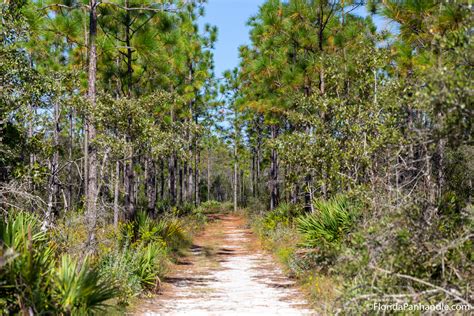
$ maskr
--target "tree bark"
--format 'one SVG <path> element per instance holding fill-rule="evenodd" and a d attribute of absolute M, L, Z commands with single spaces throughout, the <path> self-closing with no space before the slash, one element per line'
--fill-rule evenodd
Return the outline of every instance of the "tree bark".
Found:
<path fill-rule="evenodd" d="M 208 149 L 207 158 L 207 198 L 208 202 L 210 200 L 211 186 L 210 169 L 211 166 L 210 161 L 210 149 Z"/>
<path fill-rule="evenodd" d="M 238 171 L 237 152 L 237 146 L 238 145 L 234 144 L 234 153 L 233 180 L 233 202 L 234 212 L 237 212 L 238 206 L 237 197 L 238 199 L 238 178 L 237 180 L 238 175 Z"/>
<path fill-rule="evenodd" d="M 119 203 L 120 183 L 120 163 L 118 160 L 115 164 L 115 173 L 114 194 L 114 208 L 113 206 L 114 212 L 114 228 L 116 229 L 118 228 L 119 216 Z"/>
<path fill-rule="evenodd" d="M 278 155 L 276 149 L 272 148 L 271 152 L 271 156 L 270 179 L 270 191 L 271 195 L 270 204 L 270 209 L 273 210 L 278 206 L 279 200 L 279 196 L 278 173 Z M 277 126 L 272 124 L 271 129 L 271 138 L 276 140 L 277 134 Z"/>
<path fill-rule="evenodd" d="M 176 195 L 175 176 L 175 160 L 176 162 L 175 154 L 173 154 L 169 159 L 169 187 L 170 201 L 172 206 L 176 205 Z"/>
<path fill-rule="evenodd" d="M 182 175 L 181 173 L 182 178 L 181 182 L 183 193 L 184 200 L 188 201 L 189 199 L 189 194 L 187 189 L 188 187 L 187 180 L 188 182 L 187 176 L 188 166 L 187 161 L 185 161 L 183 162 Z"/>
<path fill-rule="evenodd" d="M 95 239 L 95 231 L 97 219 L 97 163 L 97 148 L 94 142 L 96 135 L 96 130 L 94 125 L 87 118 L 86 123 L 88 132 L 86 137 L 87 141 L 86 151 L 88 154 L 88 169 L 87 192 L 86 200 L 87 200 L 86 225 L 88 229 L 88 240 L 87 245 L 91 246 Z M 94 109 L 96 104 L 96 83 L 97 61 L 96 41 L 97 29 L 97 0 L 90 0 L 89 5 L 89 13 L 90 17 L 89 22 L 89 54 L 88 77 L 88 97 L 91 108 Z"/>
<path fill-rule="evenodd" d="M 164 200 L 165 184 L 165 175 L 164 164 L 164 160 L 162 159 L 160 159 L 160 196 L 161 200 Z"/>
<path fill-rule="evenodd" d="M 199 188 L 200 176 L 199 168 L 200 158 L 200 152 L 198 149 L 198 147 L 196 143 L 195 150 L 195 177 L 194 188 L 194 202 L 196 206 L 200 204 Z"/>
<path fill-rule="evenodd" d="M 134 165 L 134 159 L 132 158 L 133 154 L 133 149 L 129 149 L 130 156 L 129 160 L 125 162 L 126 166 L 125 167 L 125 206 L 127 218 L 129 220 L 133 219 L 135 214 L 135 186 Z M 128 138 L 129 145 L 131 146 L 131 142 Z"/>
<path fill-rule="evenodd" d="M 72 181 L 73 173 L 73 166 L 72 162 L 73 158 L 74 138 L 74 111 L 71 107 L 69 115 L 69 133 L 68 156 L 68 164 L 67 173 L 68 171 L 67 180 L 68 184 L 67 191 L 67 197 L 68 211 L 72 210 L 73 190 L 73 179 Z"/>
<path fill-rule="evenodd" d="M 184 189 L 183 180 L 183 168 L 182 166 L 179 166 L 177 167 L 178 171 L 178 180 L 179 186 L 178 184 L 179 190 L 178 197 L 179 204 L 183 204 L 183 193 Z M 178 163 L 179 165 L 179 160 Z M 182 165 L 182 163 L 180 164 Z"/>
<path fill-rule="evenodd" d="M 59 193 L 59 181 L 58 177 L 59 165 L 59 145 L 60 123 L 60 109 L 59 102 L 56 100 L 54 103 L 54 108 L 53 113 L 54 119 L 53 140 L 53 144 L 54 150 L 50 165 L 50 175 L 48 183 L 49 189 L 47 208 L 42 227 L 43 230 L 49 229 L 49 228 L 54 220 L 54 218 L 58 216 L 58 211 L 57 206 L 59 199 L 58 195 Z"/>
<path fill-rule="evenodd" d="M 154 160 L 150 159 L 149 159 L 147 164 L 148 168 L 146 183 L 147 183 L 147 187 L 148 209 L 148 213 L 152 215 L 155 215 L 156 200 L 157 196 L 156 187 L 156 165 Z"/>

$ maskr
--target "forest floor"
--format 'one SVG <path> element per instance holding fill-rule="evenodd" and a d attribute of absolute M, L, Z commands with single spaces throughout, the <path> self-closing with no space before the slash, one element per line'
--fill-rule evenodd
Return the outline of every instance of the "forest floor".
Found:
<path fill-rule="evenodd" d="M 211 223 L 207 225 L 204 231 L 195 238 L 193 244 L 186 255 L 179 260 L 172 268 L 171 273 L 163 280 L 161 294 L 153 298 L 141 302 L 136 308 L 132 315 L 309 315 L 314 314 L 304 300 L 304 295 L 298 288 L 293 280 L 287 278 L 269 253 L 263 250 L 258 239 L 249 229 L 244 217 L 236 215 L 213 215 Z"/>

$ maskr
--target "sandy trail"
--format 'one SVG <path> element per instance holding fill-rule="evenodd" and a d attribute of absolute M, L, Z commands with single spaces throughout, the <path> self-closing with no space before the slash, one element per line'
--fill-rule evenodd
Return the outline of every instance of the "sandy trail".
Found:
<path fill-rule="evenodd" d="M 235 215 L 219 215 L 208 225 L 203 233 L 196 237 L 188 255 L 180 260 L 172 269 L 172 273 L 164 280 L 162 294 L 141 303 L 134 315 L 292 315 L 312 315 L 303 298 L 303 294 L 296 288 L 294 282 L 285 276 L 269 254 L 264 252 L 260 247 L 257 239 L 246 226 L 243 218 Z"/>

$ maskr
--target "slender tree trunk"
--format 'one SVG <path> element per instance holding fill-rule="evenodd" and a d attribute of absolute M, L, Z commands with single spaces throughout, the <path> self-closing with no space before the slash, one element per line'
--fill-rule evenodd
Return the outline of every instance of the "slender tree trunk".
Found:
<path fill-rule="evenodd" d="M 193 179 L 194 171 L 193 173 L 192 163 L 189 164 L 188 175 L 188 186 L 189 202 L 193 203 L 193 187 L 194 189 L 193 183 Z"/>
<path fill-rule="evenodd" d="M 194 202 L 196 206 L 200 204 L 199 188 L 200 178 L 200 172 L 199 168 L 200 158 L 200 152 L 196 142 L 195 149 L 195 171 L 194 194 Z"/>
<path fill-rule="evenodd" d="M 237 154 L 238 156 L 236 140 L 235 138 L 234 143 L 234 157 L 233 184 L 233 198 L 234 212 L 237 212 L 238 206 L 238 200 L 237 202 L 238 196 L 238 178 L 237 180 L 238 174 L 238 167 Z"/>
<path fill-rule="evenodd" d="M 150 159 L 148 161 L 148 170 L 146 182 L 147 184 L 148 209 L 148 213 L 153 215 L 155 214 L 156 200 L 157 195 L 156 188 L 156 165 L 154 160 Z"/>
<path fill-rule="evenodd" d="M 261 153 L 262 143 L 262 129 L 259 127 L 263 125 L 263 117 L 259 115 L 257 125 L 257 134 L 256 163 L 256 181 L 255 185 L 256 185 L 255 195 L 259 197 L 260 189 L 261 166 L 262 155 Z"/>
<path fill-rule="evenodd" d="M 118 228 L 119 216 L 119 203 L 120 183 L 120 162 L 116 160 L 115 167 L 115 173 L 114 194 L 114 208 L 113 206 L 114 212 L 114 226 L 116 230 Z"/>
<path fill-rule="evenodd" d="M 59 181 L 58 177 L 59 165 L 59 145 L 60 123 L 60 111 L 59 102 L 55 101 L 54 104 L 54 109 L 53 113 L 54 117 L 53 144 L 54 150 L 52 158 L 50 165 L 50 175 L 48 183 L 49 189 L 47 208 L 42 228 L 45 230 L 49 228 L 53 222 L 54 218 L 58 216 L 58 211 L 57 206 L 59 199 L 58 195 L 59 193 Z"/>
<path fill-rule="evenodd" d="M 186 201 L 190 200 L 189 199 L 189 194 L 187 188 L 188 188 L 187 179 L 188 181 L 187 176 L 188 166 L 187 161 L 184 161 L 181 175 L 179 176 L 183 177 L 180 179 L 183 192 L 183 196 Z"/>
<path fill-rule="evenodd" d="M 83 190 L 85 198 L 86 204 L 86 209 L 87 207 L 87 201 L 89 201 L 88 193 L 89 171 L 89 130 L 87 117 L 84 117 L 84 131 L 83 129 L 84 136 L 83 153 L 84 151 L 83 168 Z"/>
<path fill-rule="evenodd" d="M 251 158 L 249 162 L 250 164 L 249 169 L 250 167 L 250 193 L 252 197 L 256 197 L 254 195 L 254 173 L 255 161 L 255 157 L 253 147 L 250 149 L 252 150 L 251 154 Z"/>
<path fill-rule="evenodd" d="M 208 147 L 207 162 L 207 198 L 208 202 L 210 200 L 211 186 L 210 170 L 211 166 L 210 161 L 210 150 Z"/>
<path fill-rule="evenodd" d="M 131 148 L 129 150 L 130 156 L 127 161 L 125 161 L 126 166 L 125 169 L 125 207 L 128 221 L 129 220 L 133 219 L 135 214 L 134 215 L 135 208 L 134 204 L 135 196 L 135 179 L 134 172 L 133 167 L 134 169 L 133 149 Z M 127 141 L 131 147 L 131 141 L 128 139 Z"/>
<path fill-rule="evenodd" d="M 178 172 L 178 184 L 179 182 L 178 188 L 179 186 L 178 194 L 178 198 L 179 204 L 183 204 L 183 193 L 184 189 L 183 180 L 183 171 L 182 162 L 180 165 L 178 159 L 178 164 L 177 168 Z M 185 196 L 184 197 L 185 199 Z"/>
<path fill-rule="evenodd" d="M 240 170 L 240 182 L 239 180 L 240 186 L 240 203 L 243 207 L 245 204 L 245 197 L 244 195 L 245 191 L 244 172 L 241 168 Z"/>
<path fill-rule="evenodd" d="M 67 178 L 68 184 L 67 193 L 67 197 L 68 211 L 72 209 L 73 191 L 73 179 L 72 181 L 73 173 L 73 166 L 72 162 L 73 158 L 74 138 L 74 111 L 71 107 L 69 115 L 69 128 L 68 161 L 68 166 L 67 171 L 68 173 Z"/>
<path fill-rule="evenodd" d="M 29 119 L 28 126 L 28 141 L 32 141 L 34 133 L 34 117 L 36 117 L 36 111 L 30 102 L 29 107 L 31 118 Z M 35 152 L 31 152 L 29 156 L 29 166 L 31 171 L 32 171 L 36 160 Z M 34 183 L 32 178 L 30 176 L 29 183 L 29 188 L 30 192 L 33 192 L 35 188 Z"/>
<path fill-rule="evenodd" d="M 89 246 L 95 241 L 95 231 L 97 219 L 97 188 L 97 148 L 94 142 L 96 135 L 96 130 L 94 125 L 87 118 L 86 125 L 88 130 L 86 151 L 88 155 L 87 209 L 86 218 L 88 232 L 88 244 Z M 97 29 L 97 0 L 90 0 L 89 4 L 90 6 L 89 11 L 90 15 L 89 28 L 89 55 L 88 78 L 88 95 L 90 106 L 95 109 L 96 99 L 96 83 L 97 61 L 96 41 Z"/>
<path fill-rule="evenodd" d="M 175 160 L 176 162 L 175 154 L 173 154 L 169 159 L 169 185 L 170 201 L 172 206 L 176 205 L 176 196 L 175 177 Z"/>
<path fill-rule="evenodd" d="M 164 161 L 162 158 L 160 161 L 160 199 L 163 200 L 164 200 L 165 184 L 165 174 L 164 165 Z"/>
<path fill-rule="evenodd" d="M 279 201 L 279 197 L 278 174 L 278 157 L 276 149 L 272 148 L 271 152 L 271 156 L 270 179 L 270 185 L 271 190 L 270 209 L 273 210 L 278 206 Z M 277 135 L 277 126 L 272 124 L 271 129 L 271 135 L 272 139 L 276 139 Z"/>

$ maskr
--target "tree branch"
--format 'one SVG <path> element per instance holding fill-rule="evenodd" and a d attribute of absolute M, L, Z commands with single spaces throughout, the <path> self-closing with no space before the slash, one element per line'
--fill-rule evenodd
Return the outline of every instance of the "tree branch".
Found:
<path fill-rule="evenodd" d="M 471 309 L 473 310 L 474 306 L 472 305 L 467 301 L 461 297 L 446 289 L 428 282 L 418 278 L 408 275 L 398 273 L 390 271 L 380 268 L 373 266 L 369 266 L 372 268 L 386 274 L 390 274 L 395 276 L 417 282 L 418 283 L 431 287 L 440 291 L 446 294 L 447 295 L 452 297 L 466 305 Z"/>
<path fill-rule="evenodd" d="M 126 11 L 141 11 L 160 12 L 179 13 L 180 11 L 176 9 L 164 8 L 144 7 L 127 7 L 120 5 L 119 4 L 106 1 L 103 1 L 98 4 L 102 4 L 111 5 Z"/>

